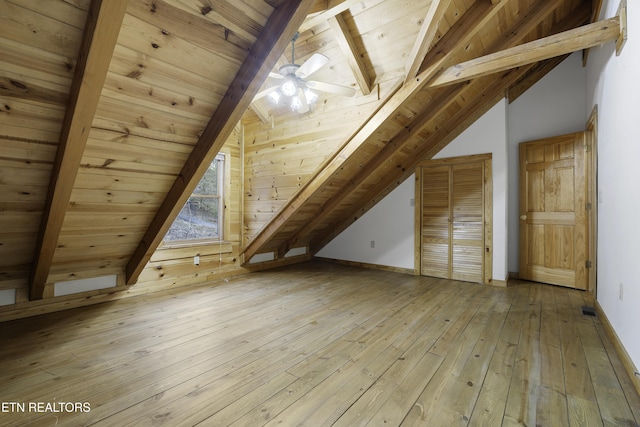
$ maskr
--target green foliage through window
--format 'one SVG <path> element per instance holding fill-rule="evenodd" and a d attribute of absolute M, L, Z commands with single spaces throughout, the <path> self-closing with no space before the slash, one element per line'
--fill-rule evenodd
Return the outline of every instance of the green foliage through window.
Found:
<path fill-rule="evenodd" d="M 212 163 L 179 214 L 164 238 L 165 242 L 189 241 L 194 240 L 216 240 L 222 238 L 222 187 L 224 172 L 224 156 L 219 154 Z"/>

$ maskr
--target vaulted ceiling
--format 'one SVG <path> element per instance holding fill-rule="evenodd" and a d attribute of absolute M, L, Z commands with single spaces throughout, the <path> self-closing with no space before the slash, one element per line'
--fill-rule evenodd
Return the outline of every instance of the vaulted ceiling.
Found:
<path fill-rule="evenodd" d="M 0 0 L 0 282 L 6 287 L 29 278 L 31 299 L 42 298 L 46 283 L 69 268 L 126 272 L 127 283 L 134 283 L 205 170 L 241 119 L 270 129 L 276 120 L 299 120 L 299 115 L 252 98 L 269 83 L 269 73 L 290 60 L 290 39 L 299 31 L 295 59 L 302 62 L 317 51 L 332 59 L 314 78 L 356 88 L 355 98 L 322 95 L 323 108 L 307 112 L 307 118 L 328 111 L 357 111 L 344 121 L 334 151 L 247 243 L 244 252 L 247 257 L 266 251 L 286 252 L 290 247 L 307 245 L 314 253 L 412 173 L 417 162 L 434 155 L 502 97 L 516 98 L 570 53 L 620 38 L 619 17 L 591 24 L 594 14 L 591 0 L 423 0 L 102 0 Z"/>

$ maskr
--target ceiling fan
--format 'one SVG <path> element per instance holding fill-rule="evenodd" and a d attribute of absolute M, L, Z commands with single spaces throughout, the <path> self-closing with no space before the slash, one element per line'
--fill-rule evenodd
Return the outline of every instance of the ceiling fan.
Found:
<path fill-rule="evenodd" d="M 304 113 L 309 111 L 309 105 L 313 103 L 318 97 L 314 90 L 332 93 L 349 97 L 355 95 L 356 90 L 353 88 L 320 81 L 305 80 L 329 62 L 329 58 L 319 53 L 315 53 L 301 65 L 295 64 L 294 60 L 295 52 L 295 42 L 300 34 L 296 33 L 292 40 L 291 63 L 283 65 L 277 73 L 270 73 L 269 77 L 282 81 L 278 85 L 270 87 L 258 93 L 254 99 L 255 100 L 265 97 L 269 97 L 275 104 L 287 103 L 291 109 L 300 113 Z"/>

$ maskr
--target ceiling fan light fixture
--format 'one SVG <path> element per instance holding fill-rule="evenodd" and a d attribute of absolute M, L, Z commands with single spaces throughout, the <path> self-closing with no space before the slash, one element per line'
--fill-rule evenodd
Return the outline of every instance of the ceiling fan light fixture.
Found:
<path fill-rule="evenodd" d="M 315 102 L 318 98 L 318 95 L 314 92 L 308 88 L 305 88 L 304 90 L 304 94 L 308 103 L 310 104 Z"/>
<path fill-rule="evenodd" d="M 290 76 L 288 76 L 282 84 L 281 86 L 281 90 L 284 95 L 289 97 L 294 96 L 297 92 L 298 87 L 297 84 L 296 80 Z"/>
<path fill-rule="evenodd" d="M 293 96 L 291 99 L 291 103 L 290 105 L 292 110 L 296 111 L 300 109 L 302 106 L 302 102 L 298 96 Z"/>
<path fill-rule="evenodd" d="M 281 96 L 280 92 L 276 90 L 273 90 L 275 91 L 270 92 L 268 96 L 274 104 L 278 104 L 280 100 Z"/>

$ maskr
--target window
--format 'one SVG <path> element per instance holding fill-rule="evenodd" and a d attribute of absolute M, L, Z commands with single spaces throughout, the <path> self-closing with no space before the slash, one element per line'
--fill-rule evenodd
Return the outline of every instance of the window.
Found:
<path fill-rule="evenodd" d="M 224 204 L 223 200 L 224 164 L 224 154 L 218 154 L 199 183 L 167 233 L 164 239 L 164 244 L 169 243 L 200 240 L 222 240 Z"/>

